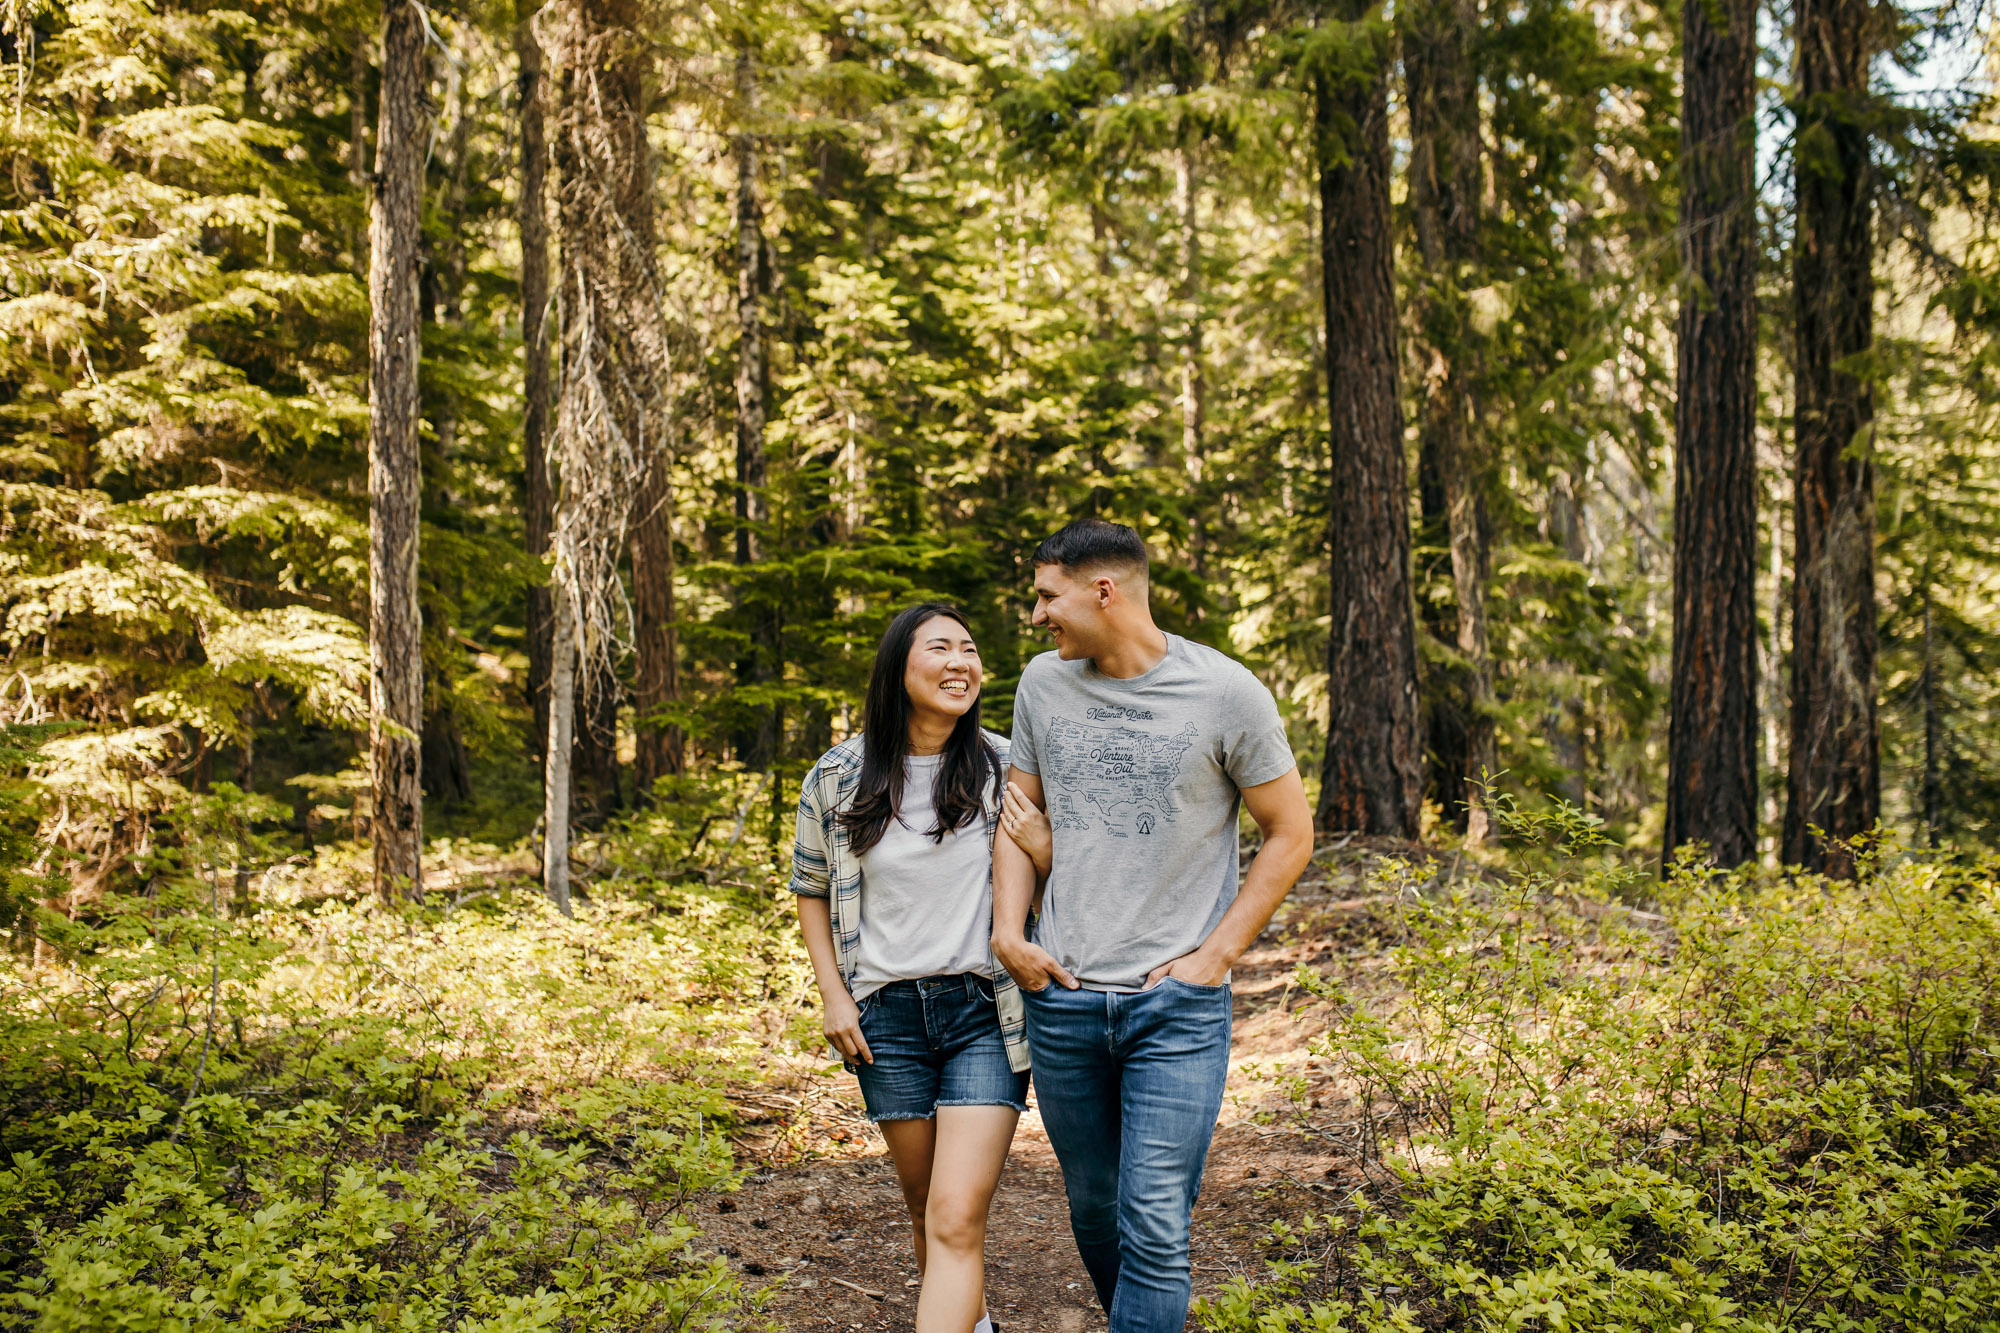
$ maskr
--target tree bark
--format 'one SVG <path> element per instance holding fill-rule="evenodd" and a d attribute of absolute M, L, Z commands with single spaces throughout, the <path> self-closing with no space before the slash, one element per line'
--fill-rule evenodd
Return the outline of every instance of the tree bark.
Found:
<path fill-rule="evenodd" d="M 1466 289 L 1479 270 L 1481 151 L 1477 91 L 1469 47 L 1479 22 L 1478 0 L 1430 0 L 1405 15 L 1404 55 L 1411 133 L 1409 189 L 1418 250 L 1426 273 L 1417 296 L 1420 337 L 1419 446 L 1434 472 L 1450 551 L 1455 603 L 1455 647 L 1460 658 L 1462 770 L 1447 795 L 1446 810 L 1464 803 L 1466 840 L 1476 846 L 1487 837 L 1486 797 L 1482 783 L 1498 770 L 1494 676 L 1485 600 L 1489 581 L 1488 522 L 1483 493 L 1486 468 L 1474 431 L 1472 331 Z"/>
<path fill-rule="evenodd" d="M 1836 843 L 1869 832 L 1880 814 L 1874 573 L 1875 532 L 1871 386 L 1848 363 L 1872 347 L 1872 168 L 1865 120 L 1870 68 L 1882 21 L 1866 0 L 1800 0 L 1797 13 L 1800 97 L 1795 170 L 1797 213 L 1793 267 L 1796 360 L 1793 609 L 1788 787 L 1782 854 L 1786 863 L 1843 875 L 1852 873 L 1852 857 L 1814 833 L 1815 827 Z"/>
<path fill-rule="evenodd" d="M 1943 730 L 1938 697 L 1937 663 L 1934 624 L 1934 595 L 1931 569 L 1927 561 L 1924 573 L 1923 604 L 1923 661 L 1920 684 L 1924 731 L 1924 752 L 1921 797 L 1925 844 L 1932 849 L 1939 847 L 1943 812 L 1942 787 Z"/>
<path fill-rule="evenodd" d="M 649 799 L 655 781 L 684 771 L 683 738 L 680 726 L 664 724 L 648 715 L 679 700 L 680 682 L 675 604 L 674 500 L 671 484 L 673 456 L 662 437 L 638 495 L 631 537 L 631 560 L 635 630 L 634 724 L 635 728 L 635 803 Z M 646 238 L 654 235 L 654 206 L 649 180 L 629 182 L 621 211 L 635 219 Z"/>
<path fill-rule="evenodd" d="M 1428 594 L 1427 588 L 1439 577 L 1439 563 L 1449 576 L 1450 546 L 1442 467 L 1435 440 L 1420 439 L 1418 462 L 1418 544 L 1424 552 L 1418 589 L 1418 614 L 1422 628 L 1437 644 L 1449 646 L 1450 656 L 1438 651 L 1422 665 L 1421 690 L 1426 795 L 1437 802 L 1444 821 L 1463 834 L 1467 810 L 1462 794 L 1467 767 L 1466 730 L 1469 690 L 1461 662 L 1456 658 L 1457 624 L 1456 610 L 1450 598 Z"/>
<path fill-rule="evenodd" d="M 370 299 L 370 555 L 371 757 L 374 888 L 385 901 L 403 895 L 421 899 L 422 795 L 419 758 L 423 685 L 421 617 L 418 601 L 418 542 L 420 501 L 419 296 L 420 230 L 428 124 L 422 17 L 410 0 L 392 0 L 385 11 L 377 164 L 371 228 Z"/>
<path fill-rule="evenodd" d="M 653 54 L 645 43 L 645 17 L 633 0 L 557 0 L 536 23 L 562 85 L 551 161 L 559 171 L 558 208 L 561 232 L 562 381 L 552 448 L 559 460 L 554 518 L 559 579 L 551 585 L 558 618 L 569 616 L 572 650 L 551 642 L 550 735 L 566 734 L 562 791 L 545 782 L 546 825 L 566 838 L 574 792 L 585 786 L 592 800 L 585 817 L 596 821 L 620 803 L 615 731 L 619 694 L 612 655 L 622 635 L 617 580 L 620 555 L 630 535 L 634 502 L 668 440 L 668 340 L 657 265 L 654 162 L 646 132 Z M 557 775 L 554 750 L 545 755 L 545 779 Z"/>
<path fill-rule="evenodd" d="M 646 801 L 659 778 L 680 775 L 684 769 L 684 743 L 682 729 L 651 716 L 659 709 L 678 702 L 680 690 L 677 627 L 675 621 L 673 522 L 674 510 L 667 456 L 658 457 L 638 501 L 631 550 L 636 641 L 635 700 L 635 800 Z"/>
<path fill-rule="evenodd" d="M 757 526 L 769 518 L 761 489 L 765 481 L 765 390 L 764 335 L 760 299 L 763 286 L 761 212 L 757 191 L 758 151 L 756 136 L 744 130 L 732 138 L 736 175 L 735 213 L 737 260 L 737 307 L 739 342 L 735 381 L 737 405 L 734 558 L 739 567 L 759 559 Z M 743 116 L 753 115 L 757 97 L 748 52 L 739 54 L 737 65 L 737 90 Z"/>
<path fill-rule="evenodd" d="M 467 249 L 464 236 L 466 205 L 470 183 L 472 113 L 462 87 L 454 105 L 455 118 L 440 161 L 445 179 L 436 210 L 444 231 L 426 271 L 432 297 L 425 315 L 437 325 L 454 329 L 463 328 Z M 455 454 L 459 423 L 458 401 L 455 393 L 442 393 L 438 417 L 434 424 L 438 458 L 448 460 Z M 448 61 L 441 55 L 435 59 L 440 79 L 448 76 Z"/>
<path fill-rule="evenodd" d="M 422 743 L 423 790 L 427 796 L 449 804 L 470 800 L 472 793 L 470 761 L 456 717 L 448 703 L 435 709 L 426 720 Z"/>
<path fill-rule="evenodd" d="M 1330 438 L 1330 635 L 1328 651 L 1328 734 L 1316 820 L 1323 830 L 1415 839 L 1419 831 L 1421 783 L 1408 501 L 1397 383 L 1397 319 L 1393 278 L 1386 54 L 1373 74 L 1348 80 L 1322 73 L 1313 91 L 1319 165 L 1321 259 Z"/>
<path fill-rule="evenodd" d="M 1683 285 L 1678 327 L 1674 534 L 1674 616 L 1669 715 L 1669 772 L 1663 848 L 1669 861 L 1683 843 L 1700 842 L 1715 865 L 1732 868 L 1756 857 L 1758 821 L 1757 486 L 1755 446 L 1757 237 L 1754 188 L 1756 0 L 1718 0 L 1684 5 L 1680 224 Z"/>
<path fill-rule="evenodd" d="M 559 550 L 552 573 L 551 675 L 550 680 L 550 725 L 544 759 L 544 792 L 543 885 L 545 894 L 565 917 L 573 915 L 569 878 L 570 826 L 569 822 L 572 733 L 576 695 L 577 627 L 573 585 L 575 570 Z"/>
<path fill-rule="evenodd" d="M 367 127 L 367 83 L 370 67 L 372 35 L 364 30 L 355 35 L 350 60 L 350 132 L 348 166 L 348 182 L 358 189 L 367 184 L 368 176 L 366 153 Z"/>
<path fill-rule="evenodd" d="M 1584 743 L 1586 720 L 1584 696 L 1588 687 L 1573 663 L 1551 655 L 1542 666 L 1554 683 L 1558 702 L 1544 717 L 1552 755 L 1564 772 L 1556 787 L 1562 799 L 1581 810 L 1588 809 L 1590 796 L 1588 763 Z M 1579 503 L 1576 477 L 1565 471 L 1551 479 L 1546 517 L 1548 539 L 1575 565 L 1584 566 L 1588 558 L 1584 507 Z"/>
<path fill-rule="evenodd" d="M 739 343 L 735 385 L 737 401 L 734 564 L 745 569 L 761 557 L 758 528 L 769 520 L 764 488 L 767 478 L 765 443 L 767 374 L 761 298 L 764 287 L 762 217 L 757 190 L 758 140 L 754 133 L 742 129 L 732 139 L 737 171 L 735 210 L 737 234 L 737 304 Z M 751 623 L 750 650 L 737 665 L 738 686 L 758 686 L 772 679 L 777 650 L 774 615 L 760 598 L 751 597 L 748 610 Z M 735 746 L 740 760 L 750 769 L 766 770 L 777 756 L 778 718 L 775 708 L 757 708 L 739 731 Z M 747 120 L 755 116 L 757 97 L 751 56 L 746 50 L 738 54 L 736 77 L 739 113 Z"/>
<path fill-rule="evenodd" d="M 623 805 L 622 773 L 617 750 L 617 731 L 622 691 L 614 664 L 608 654 L 582 666 L 577 671 L 573 729 L 574 745 L 571 774 L 572 801 L 577 821 L 587 828 L 598 829 Z"/>
<path fill-rule="evenodd" d="M 1205 416 L 1204 337 L 1200 237 L 1198 222 L 1199 191 L 1193 149 L 1184 143 L 1175 149 L 1175 205 L 1181 253 L 1178 297 L 1187 322 L 1182 349 L 1180 396 L 1183 467 L 1194 494 L 1189 513 L 1190 565 L 1198 577 L 1206 574 L 1205 504 L 1200 492 L 1205 476 Z M 1197 600 L 1194 611 L 1199 618 L 1201 603 Z"/>
<path fill-rule="evenodd" d="M 442 329 L 462 330 L 467 259 L 465 216 L 471 173 L 473 113 L 462 84 L 448 107 L 453 123 L 440 162 L 445 180 L 435 210 L 444 227 L 428 262 L 424 267 L 424 318 Z M 426 797 L 449 804 L 471 798 L 471 767 L 455 709 L 451 681 L 451 665 L 459 651 L 448 624 L 437 623 L 431 629 L 442 650 L 429 656 L 421 753 L 422 784 Z M 425 474 L 424 506 L 433 512 L 454 502 L 446 487 L 451 461 L 456 455 L 460 424 L 459 395 L 448 390 L 434 395 L 435 466 Z M 449 77 L 448 61 L 439 53 L 432 52 L 433 66 L 438 81 Z"/>
<path fill-rule="evenodd" d="M 545 191 L 548 156 L 545 129 L 547 86 L 542 48 L 532 28 L 530 0 L 524 0 L 516 12 L 521 163 L 519 218 L 522 254 L 520 278 L 524 372 L 523 446 L 524 460 L 524 536 L 527 553 L 538 560 L 548 557 L 553 521 L 553 493 L 550 481 L 547 437 L 551 398 L 550 351 L 546 316 L 549 296 L 549 244 Z M 549 587 L 538 585 L 528 589 L 525 613 L 528 666 L 527 689 L 534 720 L 534 745 L 538 760 L 544 758 L 549 726 L 549 697 L 553 621 Z"/>

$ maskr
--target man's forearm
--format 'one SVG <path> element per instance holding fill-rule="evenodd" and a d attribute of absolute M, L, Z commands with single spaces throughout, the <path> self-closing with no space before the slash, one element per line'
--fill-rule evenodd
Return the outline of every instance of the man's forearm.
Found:
<path fill-rule="evenodd" d="M 1286 831 L 1267 837 L 1248 870 L 1238 896 L 1199 950 L 1226 967 L 1232 965 L 1264 929 L 1310 860 L 1314 845 L 1310 829 L 1302 832 Z"/>

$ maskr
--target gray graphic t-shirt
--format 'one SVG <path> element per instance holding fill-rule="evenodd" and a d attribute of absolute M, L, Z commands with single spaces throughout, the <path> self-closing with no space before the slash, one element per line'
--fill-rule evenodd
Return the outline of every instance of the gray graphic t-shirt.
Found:
<path fill-rule="evenodd" d="M 1296 764 L 1273 698 L 1250 671 L 1220 652 L 1169 634 L 1167 655 L 1153 670 L 1131 680 L 1105 676 L 1089 660 L 1064 662 L 1053 652 L 1036 657 L 1024 671 L 1016 693 L 1011 763 L 1041 778 L 1053 831 L 1054 856 L 1036 939 L 1086 987 L 1102 990 L 1138 990 L 1152 968 L 1196 949 L 1222 918 L 1238 892 L 1240 789 L 1276 780 Z"/>

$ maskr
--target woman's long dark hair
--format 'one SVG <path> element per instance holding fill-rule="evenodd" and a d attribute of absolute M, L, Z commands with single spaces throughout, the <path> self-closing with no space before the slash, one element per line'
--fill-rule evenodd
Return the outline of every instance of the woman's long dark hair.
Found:
<path fill-rule="evenodd" d="M 971 631 L 962 612 L 948 603 L 926 602 L 905 609 L 892 620 L 878 645 L 864 707 L 862 771 L 852 805 L 839 816 L 855 854 L 865 853 L 881 839 L 890 819 L 900 813 L 913 707 L 904 683 L 909 655 L 918 629 L 931 618 L 945 616 Z M 976 696 L 971 707 L 960 717 L 945 746 L 932 793 L 937 822 L 925 833 L 940 844 L 948 833 L 969 824 L 981 814 L 987 785 L 1000 777 L 998 755 L 981 730 L 979 702 Z"/>

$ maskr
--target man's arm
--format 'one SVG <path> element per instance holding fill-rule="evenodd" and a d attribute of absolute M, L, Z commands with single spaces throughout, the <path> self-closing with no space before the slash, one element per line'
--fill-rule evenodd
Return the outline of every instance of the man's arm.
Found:
<path fill-rule="evenodd" d="M 1072 990 L 1079 984 L 1045 949 L 1025 939 L 1025 925 L 1037 882 L 1036 866 L 1025 851 L 1009 837 L 994 839 L 992 944 L 996 957 L 1024 990 L 1039 991 L 1053 980 Z M 1046 808 L 1040 777 L 1010 766 L 1009 780 L 1038 810 Z"/>
<path fill-rule="evenodd" d="M 1236 960 L 1260 934 L 1310 860 L 1313 849 L 1312 819 L 1299 770 L 1295 767 L 1280 778 L 1241 791 L 1244 803 L 1263 835 L 1263 842 L 1247 873 L 1239 894 L 1221 921 L 1197 950 L 1153 969 L 1146 980 L 1148 989 L 1169 975 L 1197 985 L 1220 985 Z"/>

